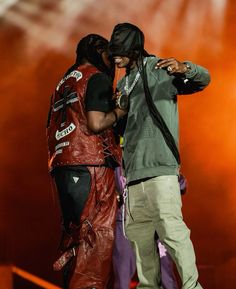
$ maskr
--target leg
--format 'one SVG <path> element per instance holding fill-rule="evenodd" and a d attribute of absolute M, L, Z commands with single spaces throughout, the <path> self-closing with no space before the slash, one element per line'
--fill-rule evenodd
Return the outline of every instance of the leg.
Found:
<path fill-rule="evenodd" d="M 91 176 L 87 167 L 81 166 L 68 166 L 64 167 L 59 167 L 55 169 L 54 173 L 54 177 L 57 189 L 63 221 L 64 226 L 67 233 L 70 233 L 69 225 L 72 223 L 76 225 L 79 225 L 81 215 L 84 207 L 87 200 L 91 185 Z"/>
<path fill-rule="evenodd" d="M 181 198 L 177 176 L 161 176 L 149 180 L 144 183 L 145 189 L 147 195 L 150 208 L 154 217 L 156 230 L 161 241 L 165 246 L 175 263 L 181 278 L 183 289 L 190 289 L 194 288 L 198 289 L 202 288 L 198 281 L 198 274 L 195 262 L 195 255 L 192 243 L 190 239 L 190 232 L 183 220 L 181 209 L 182 205 Z"/>
<path fill-rule="evenodd" d="M 114 289 L 129 289 L 129 286 L 136 269 L 134 252 L 129 241 L 125 237 L 123 233 L 122 222 L 122 213 L 120 208 L 118 211 L 116 223 L 116 233 L 114 246 L 113 251 L 113 259 L 114 281 Z"/>
<path fill-rule="evenodd" d="M 94 287 L 100 289 L 105 289 L 112 267 L 112 254 L 114 238 L 115 223 L 117 208 L 117 202 L 115 189 L 114 172 L 112 169 L 103 167 L 89 167 L 92 180 L 90 193 L 81 217 L 80 239 L 77 254 L 74 259 L 71 278 L 70 280 L 69 289 L 76 289 L 88 287 Z"/>
<path fill-rule="evenodd" d="M 161 275 L 162 285 L 163 289 L 178 289 L 178 286 L 176 278 L 174 273 L 173 262 L 170 256 L 165 247 L 161 243 L 158 239 L 157 241 L 157 246 L 159 251 L 160 259 Z"/>
<path fill-rule="evenodd" d="M 73 228 L 78 226 L 83 209 L 87 200 L 91 185 L 91 176 L 87 167 L 81 166 L 66 166 L 64 167 L 59 167 L 55 169 L 53 174 L 58 194 L 61 211 L 63 222 L 64 231 L 63 231 L 60 245 L 60 249 L 61 253 L 67 251 L 69 247 L 77 245 L 73 239 L 72 234 L 74 235 Z M 68 278 L 69 278 L 71 262 L 63 268 L 63 288 L 68 288 Z"/>
<path fill-rule="evenodd" d="M 149 206 L 146 199 L 143 189 L 142 183 L 129 187 L 129 193 L 127 205 L 126 228 L 126 232 L 129 239 L 135 251 L 136 257 L 137 275 L 138 273 L 139 283 L 138 288 L 142 289 L 153 288 L 160 288 L 159 263 L 159 259 L 156 248 L 156 243 L 154 239 L 155 229 L 150 213 Z"/>

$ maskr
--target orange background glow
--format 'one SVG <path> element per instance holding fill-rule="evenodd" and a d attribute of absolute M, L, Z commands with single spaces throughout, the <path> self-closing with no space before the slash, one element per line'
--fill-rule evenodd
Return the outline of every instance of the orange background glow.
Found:
<path fill-rule="evenodd" d="M 191 229 L 191 236 L 195 247 L 201 280 L 206 289 L 235 288 L 236 254 L 236 174 L 236 46 L 236 1 L 232 0 L 98 0 L 18 0 L 11 1 L 3 0 L 0 3 L 0 55 L 1 61 L 0 98 L 0 263 L 12 263 L 56 284 L 60 284 L 60 276 L 52 271 L 52 263 L 55 258 L 60 235 L 60 220 L 56 197 L 52 192 L 47 169 L 47 154 L 45 132 L 50 96 L 55 86 L 65 71 L 74 62 L 76 45 L 79 39 L 89 33 L 97 33 L 109 38 L 115 23 L 130 22 L 139 26 L 144 32 L 146 39 L 146 50 L 161 57 L 174 57 L 181 61 L 190 60 L 209 69 L 212 81 L 203 92 L 186 96 L 179 96 L 180 128 L 180 145 L 182 161 L 182 170 L 188 181 L 188 192 L 183 198 L 183 211 L 186 222 Z"/>

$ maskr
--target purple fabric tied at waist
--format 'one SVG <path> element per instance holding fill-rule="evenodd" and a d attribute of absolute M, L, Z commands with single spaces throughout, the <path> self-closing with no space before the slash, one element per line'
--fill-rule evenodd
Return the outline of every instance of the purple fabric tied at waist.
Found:
<path fill-rule="evenodd" d="M 178 183 L 179 181 L 181 195 L 185 194 L 187 189 L 187 181 L 185 177 L 183 176 L 185 175 L 180 174 L 178 177 Z"/>
<path fill-rule="evenodd" d="M 121 167 L 117 167 L 115 170 L 116 187 L 119 193 L 120 194 L 122 195 L 123 194 L 123 190 L 126 184 L 126 180 L 124 176 L 122 175 L 122 171 Z M 187 189 L 187 181 L 184 175 L 183 174 L 179 174 L 178 176 L 178 180 L 180 187 L 180 191 L 182 195 L 186 193 Z"/>
<path fill-rule="evenodd" d="M 126 184 L 126 180 L 122 173 L 122 168 L 120 167 L 116 167 L 115 170 L 115 177 L 116 187 L 119 193 L 119 194 L 123 194 L 123 190 Z"/>

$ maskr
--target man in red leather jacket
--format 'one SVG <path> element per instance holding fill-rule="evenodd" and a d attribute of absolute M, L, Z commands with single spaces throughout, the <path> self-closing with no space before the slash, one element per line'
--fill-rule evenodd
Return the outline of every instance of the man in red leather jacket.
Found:
<path fill-rule="evenodd" d="M 114 169 L 120 164 L 121 154 L 119 146 L 115 143 L 112 127 L 126 112 L 115 106 L 112 100 L 113 91 L 112 87 L 113 67 L 109 61 L 107 51 L 108 41 L 99 35 L 91 34 L 81 39 L 78 44 L 76 52 L 77 56 L 75 64 L 70 68 L 58 84 L 52 97 L 48 120 L 47 131 L 49 162 L 49 170 L 55 182 L 59 198 L 64 230 L 61 245 L 61 255 L 54 265 L 54 270 L 59 270 L 64 266 L 64 288 L 71 289 L 92 288 L 105 289 L 111 269 L 112 252 L 114 239 L 114 231 L 117 208 L 117 201 L 115 189 L 115 182 Z"/>

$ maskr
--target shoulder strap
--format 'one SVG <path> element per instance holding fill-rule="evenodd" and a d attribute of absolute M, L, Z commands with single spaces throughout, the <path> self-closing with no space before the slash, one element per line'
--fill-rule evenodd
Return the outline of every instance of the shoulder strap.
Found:
<path fill-rule="evenodd" d="M 148 85 L 146 71 L 146 67 L 145 69 L 143 64 L 141 70 L 141 75 L 142 77 L 145 96 L 150 113 L 153 120 L 162 133 L 165 141 L 167 145 L 173 154 L 178 164 L 180 164 L 180 157 L 179 152 L 174 139 L 162 116 L 161 115 L 153 101 Z"/>

